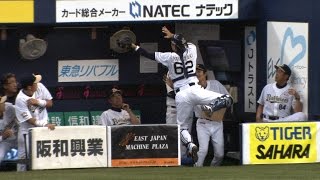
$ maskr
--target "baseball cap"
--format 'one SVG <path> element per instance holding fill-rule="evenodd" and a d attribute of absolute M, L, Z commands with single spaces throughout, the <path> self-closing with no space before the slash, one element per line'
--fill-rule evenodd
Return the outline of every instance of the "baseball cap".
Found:
<path fill-rule="evenodd" d="M 21 86 L 22 88 L 26 88 L 27 86 L 31 86 L 35 83 L 39 83 L 41 81 L 42 77 L 42 76 L 38 74 L 38 75 L 31 74 L 27 74 L 23 76 L 22 77 L 20 81 Z"/>
<path fill-rule="evenodd" d="M 205 72 L 207 71 L 207 70 L 203 64 L 197 64 L 196 69 L 201 70 Z"/>
<path fill-rule="evenodd" d="M 117 93 L 121 95 L 122 95 L 122 91 L 116 88 L 113 88 L 107 92 L 107 97 L 110 98 L 115 94 Z"/>
<path fill-rule="evenodd" d="M 291 75 L 291 70 L 288 65 L 284 64 L 278 66 L 277 65 L 273 66 L 277 69 L 279 69 L 289 76 Z"/>

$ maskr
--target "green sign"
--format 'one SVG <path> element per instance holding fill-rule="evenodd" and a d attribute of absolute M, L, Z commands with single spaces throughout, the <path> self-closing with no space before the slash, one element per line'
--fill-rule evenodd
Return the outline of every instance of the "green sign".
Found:
<path fill-rule="evenodd" d="M 90 125 L 90 123 L 89 112 L 85 111 L 77 111 L 75 112 L 64 112 L 65 125 L 68 126 L 77 126 Z"/>
<path fill-rule="evenodd" d="M 65 124 L 64 119 L 63 112 L 48 112 L 48 119 L 49 123 L 54 124 L 57 126 L 64 126 Z"/>
<path fill-rule="evenodd" d="M 132 111 L 136 116 L 139 120 L 140 124 L 141 122 L 141 114 L 140 110 L 132 110 Z"/>
<path fill-rule="evenodd" d="M 103 112 L 104 111 L 90 111 L 90 113 L 91 121 L 92 125 L 102 125 L 101 122 L 100 117 Z"/>

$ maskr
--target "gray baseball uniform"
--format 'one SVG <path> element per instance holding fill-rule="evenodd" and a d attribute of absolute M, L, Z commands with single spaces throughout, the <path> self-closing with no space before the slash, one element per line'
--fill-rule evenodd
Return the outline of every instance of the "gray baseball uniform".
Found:
<path fill-rule="evenodd" d="M 220 165 L 223 159 L 224 155 L 224 143 L 223 126 L 223 122 L 221 121 L 216 121 L 205 119 L 202 117 L 202 113 L 201 106 L 197 106 L 193 109 L 195 109 L 195 116 L 198 118 L 196 126 L 197 131 L 197 135 L 199 144 L 198 159 L 196 166 L 201 167 L 202 167 L 206 156 L 207 156 L 208 150 L 209 141 L 212 140 L 211 141 L 213 148 L 214 153 L 214 157 L 211 163 L 211 166 L 216 166 Z M 207 87 L 204 89 L 211 91 L 217 92 L 223 94 L 229 94 L 225 87 L 218 81 L 216 80 L 207 80 Z"/>
<path fill-rule="evenodd" d="M 295 100 L 294 96 L 289 94 L 288 90 L 292 87 L 288 84 L 284 87 L 280 89 L 276 86 L 276 82 L 271 84 L 267 84 L 263 89 L 261 93 L 260 97 L 258 101 L 259 104 L 263 105 L 263 121 L 266 122 L 274 122 L 295 121 L 304 121 L 306 120 L 306 116 L 303 112 L 299 112 L 292 114 L 292 111 L 294 106 Z"/>
<path fill-rule="evenodd" d="M 166 101 L 166 107 L 167 105 L 166 114 L 166 124 L 177 124 L 177 119 L 176 112 L 177 114 L 176 107 L 176 103 L 174 98 L 169 96 L 167 96 Z M 173 91 L 174 91 L 167 83 L 166 86 L 167 94 Z M 168 72 L 167 75 L 168 77 Z"/>
<path fill-rule="evenodd" d="M 11 103 L 5 102 L 5 110 L 3 113 L 2 119 L 1 117 L 0 120 L 0 132 L 2 132 L 6 129 L 4 128 L 9 128 L 13 130 L 14 131 L 14 135 L 10 137 L 5 139 L 0 135 L 0 164 L 3 159 L 8 151 L 12 148 L 17 148 L 17 136 L 16 138 L 17 132 L 16 122 L 15 111 L 14 107 Z"/>

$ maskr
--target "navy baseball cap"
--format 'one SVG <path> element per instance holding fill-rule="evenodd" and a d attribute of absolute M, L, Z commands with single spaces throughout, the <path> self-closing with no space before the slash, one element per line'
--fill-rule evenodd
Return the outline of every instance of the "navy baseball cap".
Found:
<path fill-rule="evenodd" d="M 207 71 L 207 70 L 203 64 L 197 64 L 196 68 L 197 70 L 201 70 L 205 72 Z"/>
<path fill-rule="evenodd" d="M 289 66 L 285 64 L 283 64 L 279 66 L 275 65 L 274 67 L 277 69 L 280 69 L 282 71 L 290 77 L 291 75 L 291 70 Z"/>
<path fill-rule="evenodd" d="M 117 93 L 121 95 L 122 95 L 122 91 L 116 88 L 113 88 L 107 92 L 107 97 L 110 98 L 115 94 L 117 94 Z"/>
<path fill-rule="evenodd" d="M 31 74 L 27 74 L 23 76 L 22 76 L 20 80 L 20 83 L 22 88 L 27 88 L 25 87 L 31 86 L 35 83 L 39 83 L 41 81 L 42 77 L 42 76 L 38 74 L 39 75 Z"/>

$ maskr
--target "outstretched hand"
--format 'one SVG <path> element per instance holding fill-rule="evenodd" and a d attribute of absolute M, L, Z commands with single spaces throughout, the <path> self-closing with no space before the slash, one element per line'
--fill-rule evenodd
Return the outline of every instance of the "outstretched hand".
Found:
<path fill-rule="evenodd" d="M 162 32 L 165 34 L 164 38 L 170 39 L 175 35 L 169 31 L 166 27 L 167 26 L 163 26 L 162 28 Z"/>
<path fill-rule="evenodd" d="M 131 46 L 132 49 L 136 49 L 137 45 L 136 45 L 132 43 Z"/>

